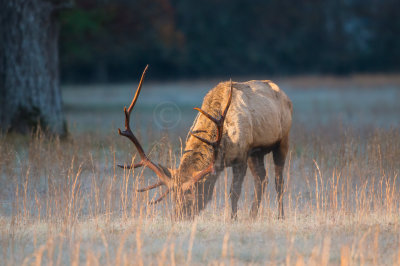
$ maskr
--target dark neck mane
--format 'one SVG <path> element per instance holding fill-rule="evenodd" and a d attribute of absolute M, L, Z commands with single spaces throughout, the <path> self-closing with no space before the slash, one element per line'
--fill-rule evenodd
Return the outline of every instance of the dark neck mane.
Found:
<path fill-rule="evenodd" d="M 202 170 L 208 167 L 211 162 L 213 155 L 213 151 L 211 146 L 192 136 L 188 135 L 186 143 L 185 152 L 182 157 L 179 169 L 179 175 L 183 182 L 192 176 L 193 172 Z M 221 115 L 221 102 L 225 102 L 228 97 L 228 90 L 226 84 L 221 84 L 212 90 L 205 96 L 201 109 L 214 117 L 219 118 Z M 215 124 L 208 118 L 203 115 L 198 114 L 190 130 L 198 136 L 211 141 L 215 141 L 217 137 L 217 129 Z"/>
<path fill-rule="evenodd" d="M 193 172 L 202 170 L 207 167 L 211 163 L 212 155 L 212 149 L 206 144 L 198 141 L 197 145 L 193 145 L 190 149 L 186 150 L 181 159 L 181 162 L 179 168 L 180 177 L 184 179 L 182 181 L 186 181 L 185 179 L 190 178 Z"/>

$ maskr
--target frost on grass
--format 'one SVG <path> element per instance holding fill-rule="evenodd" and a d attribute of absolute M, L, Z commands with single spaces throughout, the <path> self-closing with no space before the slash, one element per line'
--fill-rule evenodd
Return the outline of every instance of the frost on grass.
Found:
<path fill-rule="evenodd" d="M 251 221 L 249 214 L 253 193 L 252 175 L 247 173 L 240 200 L 238 221 L 230 221 L 229 189 L 231 180 L 231 169 L 221 175 L 208 208 L 192 221 L 175 221 L 172 216 L 170 199 L 155 206 L 147 205 L 148 201 L 160 194 L 161 190 L 148 193 L 137 193 L 135 189 L 154 182 L 155 178 L 148 170 L 125 171 L 115 168 L 116 163 L 127 162 L 135 155 L 132 148 L 115 135 L 92 133 L 76 133 L 69 140 L 47 139 L 39 131 L 28 137 L 0 136 L 0 265 L 38 264 L 73 264 L 77 262 L 90 265 L 183 264 L 230 264 L 309 265 L 364 264 L 387 265 L 400 264 L 400 187 L 399 183 L 400 161 L 400 129 L 396 127 L 383 129 L 378 127 L 346 128 L 339 124 L 319 125 L 309 128 L 298 122 L 293 128 L 290 149 L 285 169 L 285 188 L 284 201 L 286 220 L 278 220 L 273 166 L 270 156 L 266 157 L 269 183 L 257 219 Z M 168 166 L 174 166 L 179 159 L 181 148 L 175 141 L 175 132 L 159 132 L 150 130 L 137 136 L 146 136 L 146 150 L 150 150 L 149 156 Z"/>

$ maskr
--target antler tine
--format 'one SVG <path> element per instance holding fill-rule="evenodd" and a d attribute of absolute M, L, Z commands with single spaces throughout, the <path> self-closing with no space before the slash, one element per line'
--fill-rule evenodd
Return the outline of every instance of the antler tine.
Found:
<path fill-rule="evenodd" d="M 141 162 L 138 163 L 133 165 L 134 166 L 130 165 L 125 165 L 117 164 L 117 166 L 123 169 L 129 169 L 127 170 L 131 169 L 134 169 L 140 167 L 144 166 L 143 165 L 143 163 Z"/>
<path fill-rule="evenodd" d="M 139 84 L 134 97 L 128 109 L 124 106 L 125 122 L 125 128 L 124 132 L 118 129 L 119 134 L 126 137 L 132 141 L 136 148 L 140 156 L 141 160 L 139 163 L 134 165 L 133 168 L 136 168 L 141 166 L 145 166 L 153 170 L 160 179 L 162 183 L 168 187 L 170 187 L 171 182 L 170 178 L 163 173 L 161 169 L 150 160 L 146 155 L 143 148 L 138 140 L 132 132 L 130 128 L 130 124 L 129 124 L 131 112 L 136 103 L 140 93 L 142 85 L 146 72 L 148 68 L 148 64 L 144 70 L 141 77 Z M 131 169 L 131 166 L 122 166 L 122 168 L 127 169 Z"/>
<path fill-rule="evenodd" d="M 221 120 L 222 118 L 225 119 L 226 115 L 231 103 L 232 99 L 232 92 L 233 88 L 232 79 L 230 79 L 230 92 L 227 104 L 222 115 Z"/>
<path fill-rule="evenodd" d="M 134 97 L 128 109 L 128 110 L 129 116 L 132 110 L 135 105 L 141 90 L 142 84 L 146 73 L 149 65 L 146 65 L 146 66 L 143 72 L 137 89 Z"/>
<path fill-rule="evenodd" d="M 158 182 L 154 184 L 144 188 L 136 190 L 138 191 L 136 192 L 144 192 L 158 187 L 163 185 L 163 182 Z"/>
<path fill-rule="evenodd" d="M 224 110 L 218 122 L 217 127 L 218 134 L 217 135 L 216 146 L 220 146 L 219 145 L 222 139 L 223 133 L 223 127 L 226 116 L 232 100 L 232 93 L 233 89 L 232 82 L 232 78 L 230 81 L 230 91 L 228 100 Z M 215 153 L 218 151 L 214 150 L 214 154 Z M 214 156 L 216 160 L 216 153 Z"/>
<path fill-rule="evenodd" d="M 194 137 L 207 144 L 211 146 L 213 146 L 216 144 L 214 143 L 209 141 L 201 137 L 196 135 L 191 131 L 190 130 L 189 134 Z"/>
<path fill-rule="evenodd" d="M 220 118 L 218 119 L 209 114 L 203 110 L 197 107 L 193 108 L 193 109 L 198 111 L 202 114 L 204 115 L 212 121 L 218 126 L 221 122 L 223 122 L 226 116 L 228 110 L 231 103 L 232 97 L 232 80 L 230 80 L 230 92 L 227 104 Z"/>
<path fill-rule="evenodd" d="M 196 107 L 194 108 L 193 109 L 198 111 L 204 115 L 212 121 L 217 124 L 218 123 L 218 119 L 215 118 L 206 112 L 199 108 Z"/>
<path fill-rule="evenodd" d="M 157 200 L 153 200 L 148 203 L 151 205 L 153 205 L 158 203 L 162 200 L 169 194 L 170 190 L 169 187 Z"/>

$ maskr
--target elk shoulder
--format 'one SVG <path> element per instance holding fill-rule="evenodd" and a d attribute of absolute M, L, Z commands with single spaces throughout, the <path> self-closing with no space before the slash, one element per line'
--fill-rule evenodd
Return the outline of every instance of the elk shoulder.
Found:
<path fill-rule="evenodd" d="M 268 80 L 252 80 L 245 82 L 233 82 L 233 91 L 232 102 L 226 117 L 224 129 L 224 137 L 221 144 L 224 152 L 221 153 L 226 166 L 231 165 L 236 160 L 244 159 L 253 148 L 271 147 L 289 134 L 292 120 L 292 106 L 291 102 L 285 93 L 274 83 Z M 210 90 L 204 98 L 201 109 L 216 117 L 220 116 L 222 111 L 228 99 L 230 82 L 221 82 L 217 86 Z M 215 138 L 217 132 L 215 127 L 211 121 L 200 114 L 196 117 L 191 130 L 204 138 L 211 139 Z M 190 136 L 186 144 L 186 150 L 193 150 L 197 151 L 205 146 L 198 140 Z M 208 152 L 199 152 L 199 159 L 208 160 L 207 156 Z"/>

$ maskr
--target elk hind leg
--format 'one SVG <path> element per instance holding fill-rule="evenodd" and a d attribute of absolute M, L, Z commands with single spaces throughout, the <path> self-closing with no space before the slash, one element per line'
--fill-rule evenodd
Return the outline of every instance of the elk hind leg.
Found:
<path fill-rule="evenodd" d="M 262 153 L 256 153 L 251 155 L 250 154 L 248 161 L 248 165 L 251 171 L 254 178 L 254 184 L 255 192 L 250 214 L 251 217 L 254 218 L 257 216 L 260 203 L 265 189 L 268 184 L 268 178 L 266 178 L 266 172 L 264 162 L 264 154 Z"/>
<path fill-rule="evenodd" d="M 278 219 L 284 219 L 283 198 L 284 186 L 283 171 L 286 157 L 288 150 L 288 137 L 285 137 L 280 143 L 278 147 L 273 150 L 273 157 L 275 168 L 275 185 L 277 193 L 278 209 Z"/>
<path fill-rule="evenodd" d="M 245 163 L 238 163 L 240 164 L 236 164 L 232 167 L 233 173 L 233 177 L 230 191 L 231 205 L 232 209 L 231 218 L 233 219 L 237 219 L 237 204 L 241 193 L 243 181 L 246 173 L 247 168 L 247 164 Z"/>

